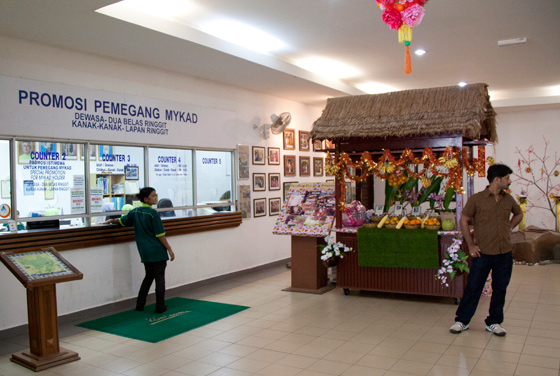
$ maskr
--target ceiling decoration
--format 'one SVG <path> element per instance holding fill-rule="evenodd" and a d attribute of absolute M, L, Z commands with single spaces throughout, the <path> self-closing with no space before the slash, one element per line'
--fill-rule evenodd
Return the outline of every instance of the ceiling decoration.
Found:
<path fill-rule="evenodd" d="M 424 16 L 424 5 L 429 0 L 375 0 L 379 8 L 383 10 L 382 19 L 392 30 L 398 30 L 399 43 L 403 43 L 406 47 L 405 56 L 405 64 L 404 73 L 408 74 L 412 73 L 410 53 L 409 48 L 412 37 L 412 29 L 421 23 Z"/>

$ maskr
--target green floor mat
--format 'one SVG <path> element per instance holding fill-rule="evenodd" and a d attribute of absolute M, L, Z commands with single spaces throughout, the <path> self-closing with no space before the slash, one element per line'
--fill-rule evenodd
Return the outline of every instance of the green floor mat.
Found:
<path fill-rule="evenodd" d="M 167 311 L 162 314 L 154 314 L 155 305 L 146 306 L 144 311 L 140 312 L 135 310 L 127 311 L 78 324 L 77 326 L 139 340 L 155 343 L 180 334 L 242 311 L 250 307 L 181 298 L 173 298 L 166 300 Z"/>

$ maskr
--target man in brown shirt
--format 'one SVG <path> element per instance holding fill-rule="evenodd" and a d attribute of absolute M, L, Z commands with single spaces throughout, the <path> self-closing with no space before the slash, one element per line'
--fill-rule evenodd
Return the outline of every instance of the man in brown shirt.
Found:
<path fill-rule="evenodd" d="M 472 259 L 466 288 L 456 313 L 456 322 L 450 329 L 451 333 L 457 334 L 469 328 L 469 323 L 475 312 L 488 275 L 492 270 L 492 294 L 488 316 L 485 321 L 486 325 L 486 330 L 500 336 L 506 335 L 506 331 L 500 325 L 504 319 L 503 311 L 507 287 L 510 280 L 513 266 L 512 251 L 513 247 L 510 237 L 511 230 L 519 224 L 523 215 L 520 207 L 512 196 L 504 191 L 511 185 L 510 175 L 513 171 L 508 166 L 501 164 L 496 164 L 489 167 L 487 175 L 490 185 L 483 191 L 472 196 L 463 209 L 460 221 L 462 233 Z M 476 244 L 471 235 L 468 223 L 472 219 Z"/>

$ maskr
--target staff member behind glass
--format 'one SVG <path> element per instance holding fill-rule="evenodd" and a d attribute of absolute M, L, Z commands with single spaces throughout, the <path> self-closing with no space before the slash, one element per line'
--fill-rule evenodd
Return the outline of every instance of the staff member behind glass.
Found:
<path fill-rule="evenodd" d="M 475 312 L 488 275 L 492 271 L 492 294 L 488 316 L 485 320 L 486 330 L 498 336 L 506 336 L 506 330 L 500 326 L 504 319 L 503 311 L 507 287 L 511 277 L 513 265 L 512 253 L 513 245 L 510 238 L 511 230 L 519 224 L 523 215 L 520 207 L 512 196 L 504 191 L 511 185 L 510 175 L 513 171 L 508 166 L 501 164 L 495 164 L 488 168 L 487 177 L 490 183 L 485 190 L 470 197 L 462 212 L 460 221 L 463 237 L 468 246 L 472 260 L 466 288 L 456 313 L 456 322 L 450 329 L 450 333 L 457 334 L 469 328 L 469 324 Z M 473 219 L 475 243 L 471 235 L 468 224 L 469 219 Z"/>

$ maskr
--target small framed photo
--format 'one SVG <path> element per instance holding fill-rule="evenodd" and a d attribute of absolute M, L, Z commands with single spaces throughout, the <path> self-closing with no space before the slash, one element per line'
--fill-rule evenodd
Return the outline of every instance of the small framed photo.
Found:
<path fill-rule="evenodd" d="M 31 160 L 31 155 L 32 153 L 37 151 L 36 148 L 36 144 L 35 142 L 27 141 L 18 141 L 17 143 L 18 161 L 19 164 L 29 164 Z"/>
<path fill-rule="evenodd" d="M 284 182 L 283 185 L 283 197 L 285 201 L 288 197 L 287 196 L 290 188 L 292 184 L 295 184 L 299 182 Z"/>
<path fill-rule="evenodd" d="M 266 198 L 260 198 L 258 199 L 254 199 L 253 202 L 253 216 L 256 217 L 266 216 Z"/>
<path fill-rule="evenodd" d="M 300 171 L 300 176 L 310 176 L 311 174 L 310 157 L 301 156 L 299 157 Z"/>
<path fill-rule="evenodd" d="M 333 142 L 329 140 L 325 140 L 324 143 L 324 149 L 327 150 L 334 150 L 335 148 L 335 146 Z"/>
<path fill-rule="evenodd" d="M 271 191 L 276 190 L 280 190 L 280 173 L 269 173 L 268 176 L 268 183 L 269 181 L 268 189 Z"/>
<path fill-rule="evenodd" d="M 125 175 L 125 179 L 128 180 L 138 180 L 139 178 L 139 167 L 137 166 L 125 166 L 124 169 Z"/>
<path fill-rule="evenodd" d="M 250 150 L 248 145 L 239 144 L 237 145 L 238 159 L 238 180 L 244 180 L 250 178 L 249 165 L 250 154 Z M 250 201 L 249 204 L 250 207 Z"/>
<path fill-rule="evenodd" d="M 319 157 L 314 157 L 313 160 L 313 176 L 323 176 L 323 166 L 324 162 L 323 158 Z"/>
<path fill-rule="evenodd" d="M 284 176 L 296 176 L 296 156 L 294 155 L 284 155 Z"/>
<path fill-rule="evenodd" d="M 310 151 L 310 132 L 306 131 L 299 131 L 299 150 L 302 151 Z"/>
<path fill-rule="evenodd" d="M 279 197 L 277 198 L 269 198 L 269 216 L 279 215 L 281 206 L 281 201 Z"/>
<path fill-rule="evenodd" d="M 40 142 L 39 151 L 41 153 L 55 153 L 57 150 L 57 144 L 52 142 Z"/>
<path fill-rule="evenodd" d="M 280 165 L 280 148 L 272 147 L 268 147 L 268 164 L 271 165 Z"/>
<path fill-rule="evenodd" d="M 253 191 L 265 191 L 266 189 L 266 174 L 264 173 L 253 173 Z"/>
<path fill-rule="evenodd" d="M 285 129 L 283 133 L 283 146 L 284 150 L 295 150 L 295 130 L 293 129 Z"/>
<path fill-rule="evenodd" d="M 71 143 L 61 143 L 60 146 L 61 159 L 64 160 L 77 160 L 78 158 L 78 151 L 77 144 Z"/>
<path fill-rule="evenodd" d="M 88 153 L 90 162 L 91 161 L 95 161 L 96 159 L 97 154 L 96 151 L 97 150 L 96 145 L 89 145 L 89 153 Z M 83 160 L 85 155 L 84 150 L 85 145 L 81 144 L 83 145 L 80 145 L 80 159 Z"/>
<path fill-rule="evenodd" d="M 111 145 L 99 145 L 98 148 L 98 160 L 101 161 L 111 161 L 113 154 L 113 146 Z"/>
<path fill-rule="evenodd" d="M 322 151 L 323 149 L 323 141 L 321 140 L 315 140 L 314 138 L 313 143 L 313 151 Z"/>
<path fill-rule="evenodd" d="M 264 165 L 265 163 L 265 147 L 252 146 L 252 163 L 255 165 Z"/>

